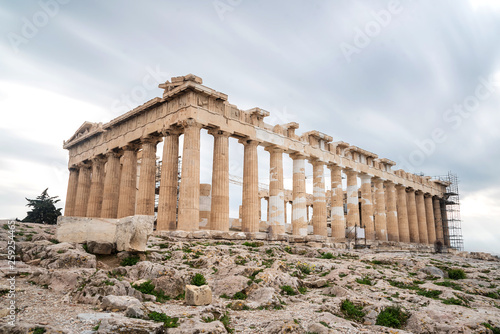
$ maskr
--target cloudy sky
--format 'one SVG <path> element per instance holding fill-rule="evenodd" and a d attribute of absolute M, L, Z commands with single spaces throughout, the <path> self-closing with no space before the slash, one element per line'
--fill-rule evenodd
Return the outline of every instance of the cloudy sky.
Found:
<path fill-rule="evenodd" d="M 67 182 L 67 152 L 62 149 L 62 141 L 69 138 L 84 121 L 105 122 L 162 93 L 157 84 L 176 76 L 192 73 L 202 77 L 205 85 L 229 95 L 230 102 L 245 110 L 257 106 L 272 112 L 267 122 L 274 124 L 295 121 L 300 123 L 299 133 L 314 129 L 393 160 L 408 171 L 434 176 L 452 171 L 459 175 L 465 250 L 500 253 L 500 176 L 499 172 L 500 122 L 500 4 L 497 0 L 422 1 L 261 1 L 251 0 L 179 1 L 81 1 L 73 0 L 3 1 L 0 7 L 0 218 L 25 217 L 25 197 L 33 198 L 48 186 L 50 195 L 58 195 L 64 202 Z M 210 183 L 212 138 L 202 133 L 202 182 Z M 231 174 L 242 175 L 242 148 L 234 141 L 230 141 Z M 268 178 L 269 154 L 261 150 L 259 157 L 259 177 L 264 184 Z M 235 217 L 241 198 L 241 188 L 231 184 L 231 216 Z M 291 160 L 285 158 L 285 179 L 291 179 Z"/>

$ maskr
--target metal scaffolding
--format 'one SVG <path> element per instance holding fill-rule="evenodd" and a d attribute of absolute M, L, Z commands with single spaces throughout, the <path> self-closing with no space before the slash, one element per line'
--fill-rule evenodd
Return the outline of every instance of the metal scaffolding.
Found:
<path fill-rule="evenodd" d="M 443 230 L 445 245 L 460 251 L 464 251 L 461 224 L 459 191 L 459 181 L 458 176 L 450 171 L 447 175 L 437 177 L 438 180 L 450 183 L 447 187 L 442 207 L 443 226 Z"/>

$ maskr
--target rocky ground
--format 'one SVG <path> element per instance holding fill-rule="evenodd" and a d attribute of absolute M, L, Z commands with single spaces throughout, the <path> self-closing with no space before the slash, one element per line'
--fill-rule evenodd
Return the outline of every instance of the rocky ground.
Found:
<path fill-rule="evenodd" d="M 150 238 L 147 252 L 139 254 L 121 253 L 110 256 L 96 256 L 87 252 L 85 246 L 59 242 L 54 239 L 55 226 L 20 223 L 15 228 L 17 262 L 12 269 L 8 261 L 9 224 L 0 225 L 0 333 L 287 333 L 500 333 L 500 263 L 498 259 L 484 254 L 461 253 L 457 255 L 394 252 L 352 251 L 275 242 L 160 238 Z M 213 302 L 206 306 L 188 306 L 184 301 L 185 284 L 203 283 L 203 277 L 212 290 Z M 9 307 L 14 299 L 16 320 L 13 328 L 9 323 Z M 15 277 L 15 294 L 10 291 L 10 277 Z"/>

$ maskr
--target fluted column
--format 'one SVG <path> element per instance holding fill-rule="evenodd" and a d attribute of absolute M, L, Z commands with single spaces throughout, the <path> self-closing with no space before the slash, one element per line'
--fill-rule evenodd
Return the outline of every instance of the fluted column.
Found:
<path fill-rule="evenodd" d="M 293 184 L 292 227 L 292 234 L 294 235 L 307 236 L 308 232 L 308 214 L 306 204 L 305 168 L 305 157 L 297 154 L 293 154 L 290 156 L 293 160 Z"/>
<path fill-rule="evenodd" d="M 101 215 L 102 218 L 117 218 L 118 204 L 119 197 L 120 177 L 120 157 L 119 153 L 115 152 L 111 152 L 107 154 L 107 162 L 105 167 L 106 169 L 104 182 L 103 201 Z"/>
<path fill-rule="evenodd" d="M 276 147 L 269 147 L 265 149 L 270 153 L 270 174 L 269 197 L 268 208 L 269 212 L 269 216 L 268 220 L 269 224 L 269 232 L 273 235 L 285 233 L 285 213 L 286 207 L 283 184 L 283 150 Z"/>
<path fill-rule="evenodd" d="M 76 199 L 77 190 L 78 184 L 78 168 L 76 167 L 70 167 L 69 170 L 69 177 L 67 191 L 65 209 L 64 215 L 67 216 L 73 216 L 74 214 Z"/>
<path fill-rule="evenodd" d="M 387 241 L 388 239 L 386 211 L 384 184 L 383 180 L 379 178 L 374 178 L 375 194 L 375 219 L 376 239 L 382 241 Z"/>
<path fill-rule="evenodd" d="M 364 174 L 360 174 L 359 176 L 361 180 L 361 185 L 360 189 L 361 193 L 361 224 L 365 227 L 366 239 L 369 240 L 375 240 L 375 227 L 373 217 L 373 201 L 371 181 L 372 180 L 371 176 Z"/>
<path fill-rule="evenodd" d="M 229 147 L 229 138 L 230 134 L 226 132 L 218 130 L 208 132 L 214 136 L 212 184 L 212 195 L 210 221 L 210 227 L 212 230 L 229 231 Z"/>
<path fill-rule="evenodd" d="M 179 140 L 180 130 L 170 130 L 164 131 L 164 142 L 160 183 L 158 208 L 157 221 L 157 231 L 171 230 L 175 230 L 177 227 L 176 215 L 177 217 L 177 203 L 178 181 L 178 167 L 179 145 Z"/>
<path fill-rule="evenodd" d="M 327 225 L 326 198 L 325 190 L 324 173 L 324 163 L 320 161 L 314 160 L 312 161 L 313 169 L 313 234 L 315 235 L 328 236 Z"/>
<path fill-rule="evenodd" d="M 105 160 L 101 156 L 96 158 L 92 159 L 92 175 L 88 206 L 87 209 L 87 217 L 100 217 L 102 208 L 103 195 L 104 181 L 104 168 Z"/>
<path fill-rule="evenodd" d="M 444 199 L 441 199 L 440 203 L 441 207 L 442 223 L 443 228 L 444 244 L 445 245 L 449 247 L 451 246 L 450 241 L 450 233 L 448 221 L 446 206 L 446 203 Z"/>
<path fill-rule="evenodd" d="M 136 207 L 137 183 L 137 145 L 128 145 L 123 148 L 124 150 L 122 162 L 121 176 L 117 218 L 120 218 L 134 215 Z M 141 174 L 143 169 L 141 165 Z"/>
<path fill-rule="evenodd" d="M 199 208 L 200 186 L 200 129 L 203 126 L 192 119 L 188 119 L 184 124 L 184 141 L 182 161 L 182 167 L 179 200 L 178 229 L 183 230 L 190 231 L 199 229 Z"/>
<path fill-rule="evenodd" d="M 418 221 L 419 237 L 419 242 L 423 244 L 428 244 L 428 236 L 426 216 L 424 196 L 424 193 L 421 191 L 416 191 L 415 195 L 416 199 L 417 217 Z"/>
<path fill-rule="evenodd" d="M 396 185 L 397 195 L 397 211 L 398 223 L 399 241 L 402 242 L 409 243 L 410 241 L 409 223 L 408 216 L 407 199 L 406 190 L 405 186 L 401 185 Z"/>
<path fill-rule="evenodd" d="M 156 145 L 161 139 L 156 136 L 152 136 L 141 139 L 142 147 L 142 154 L 140 171 L 139 176 L 139 182 L 137 196 L 136 215 L 154 215 L 155 199 L 155 187 L 156 165 Z"/>
<path fill-rule="evenodd" d="M 431 195 L 427 193 L 427 194 L 424 195 L 425 206 L 426 218 L 427 225 L 428 241 L 429 244 L 434 244 L 436 240 L 435 222 L 433 204 Z"/>
<path fill-rule="evenodd" d="M 416 201 L 415 190 L 411 188 L 408 188 L 407 191 L 408 214 L 409 227 L 410 237 L 410 242 L 415 243 L 420 243 L 418 221 Z"/>
<path fill-rule="evenodd" d="M 347 211 L 348 209 L 347 218 L 347 226 L 350 228 L 357 226 L 359 227 L 360 223 L 359 210 L 358 189 L 357 178 L 357 172 L 353 170 L 344 170 L 347 177 Z"/>
<path fill-rule="evenodd" d="M 436 195 L 433 199 L 433 205 L 435 222 L 436 232 L 436 240 L 441 242 L 443 246 L 444 244 L 443 225 L 442 220 L 440 202 L 440 200 Z"/>
<path fill-rule="evenodd" d="M 244 169 L 243 174 L 242 213 L 242 232 L 258 232 L 260 220 L 259 213 L 260 203 L 258 195 L 258 154 L 257 152 L 258 142 L 253 140 L 245 140 L 247 139 L 239 141 L 244 145 Z"/>
<path fill-rule="evenodd" d="M 82 163 L 79 167 L 78 185 L 77 188 L 74 216 L 81 217 L 86 217 L 88 203 L 89 199 L 91 180 L 91 165 L 87 163 Z"/>
<path fill-rule="evenodd" d="M 331 170 L 331 219 L 332 237 L 336 240 L 341 241 L 345 239 L 345 228 L 346 226 L 344 214 L 343 197 L 341 167 L 334 165 L 329 165 L 329 169 Z"/>
<path fill-rule="evenodd" d="M 385 186 L 386 184 L 387 204 L 386 216 L 387 222 L 388 240 L 398 242 L 399 240 L 399 229 L 398 222 L 397 205 L 395 187 L 395 183 L 388 181 L 386 181 Z"/>

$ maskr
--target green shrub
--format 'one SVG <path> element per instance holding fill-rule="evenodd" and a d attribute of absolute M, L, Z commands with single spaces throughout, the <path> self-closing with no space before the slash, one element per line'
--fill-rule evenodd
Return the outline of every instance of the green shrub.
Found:
<path fill-rule="evenodd" d="M 140 258 L 137 256 L 128 256 L 130 257 L 123 258 L 120 263 L 121 266 L 132 266 L 136 264 L 140 261 Z"/>
<path fill-rule="evenodd" d="M 151 282 L 149 279 L 148 281 L 144 282 L 139 285 L 133 284 L 132 287 L 137 290 L 145 294 L 153 295 L 155 296 L 157 301 L 161 303 L 163 303 L 168 300 L 170 299 L 170 297 L 166 295 L 165 295 L 163 291 L 155 291 L 155 287 Z"/>
<path fill-rule="evenodd" d="M 376 320 L 376 325 L 400 329 L 404 326 L 409 317 L 409 314 L 403 311 L 400 307 L 388 306 L 381 311 L 378 316 Z"/>
<path fill-rule="evenodd" d="M 301 294 L 305 294 L 307 292 L 307 288 L 305 287 L 298 287 L 298 290 Z"/>
<path fill-rule="evenodd" d="M 234 294 L 232 299 L 240 300 L 244 300 L 247 299 L 247 295 L 243 292 L 239 291 Z"/>
<path fill-rule="evenodd" d="M 493 333 L 494 334 L 500 334 L 500 328 L 498 327 L 494 327 L 488 323 L 482 323 L 482 325 L 488 329 L 490 329 Z"/>
<path fill-rule="evenodd" d="M 218 320 L 221 321 L 225 328 L 228 333 L 234 333 L 234 329 L 230 327 L 230 320 L 229 313 L 227 312 Z"/>
<path fill-rule="evenodd" d="M 162 322 L 164 323 L 164 327 L 169 328 L 175 328 L 179 326 L 178 319 L 180 318 L 176 317 L 171 317 L 166 315 L 166 314 L 153 311 L 148 314 L 149 319 L 152 320 L 156 322 Z"/>
<path fill-rule="evenodd" d="M 463 300 L 456 298 L 452 297 L 447 299 L 442 300 L 442 302 L 443 304 L 452 305 L 466 306 L 465 302 Z"/>
<path fill-rule="evenodd" d="M 256 248 L 261 246 L 262 245 L 256 242 L 244 242 L 242 245 L 249 247 L 253 247 Z"/>
<path fill-rule="evenodd" d="M 46 332 L 46 329 L 43 327 L 38 327 L 38 326 L 34 328 L 33 333 L 34 334 L 42 334 Z"/>
<path fill-rule="evenodd" d="M 201 274 L 200 273 L 196 273 L 191 279 L 191 283 L 192 285 L 199 286 L 206 285 L 206 281 L 205 277 Z"/>
<path fill-rule="evenodd" d="M 465 279 L 466 277 L 466 276 L 465 272 L 461 269 L 449 269 L 448 272 L 448 277 L 451 279 L 456 280 L 461 279 Z"/>
<path fill-rule="evenodd" d="M 292 296 L 297 294 L 294 289 L 290 286 L 289 285 L 285 285 L 280 287 L 281 291 L 282 294 L 286 294 L 287 295 Z"/>
<path fill-rule="evenodd" d="M 346 298 L 344 301 L 342 301 L 340 309 L 342 313 L 346 319 L 360 322 L 365 315 L 366 314 L 362 311 L 362 307 L 356 305 Z"/>
<path fill-rule="evenodd" d="M 366 277 L 361 278 L 357 278 L 356 281 L 357 283 L 367 285 L 371 285 L 369 286 L 373 285 L 373 284 L 370 278 L 365 276 Z"/>
<path fill-rule="evenodd" d="M 437 299 L 440 294 L 441 296 L 442 292 L 443 291 L 435 290 L 420 290 L 416 293 L 419 295 L 421 295 L 430 298 Z"/>
<path fill-rule="evenodd" d="M 331 259 L 335 258 L 333 254 L 329 252 L 325 253 L 324 252 L 321 256 L 322 259 Z"/>
<path fill-rule="evenodd" d="M 458 284 L 457 283 L 446 280 L 442 282 L 434 282 L 433 284 L 440 286 L 449 287 L 450 287 L 455 290 L 462 291 L 462 287 Z"/>

